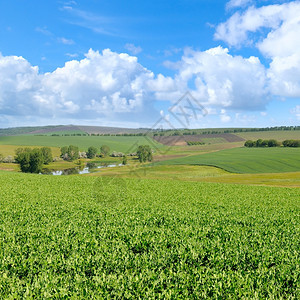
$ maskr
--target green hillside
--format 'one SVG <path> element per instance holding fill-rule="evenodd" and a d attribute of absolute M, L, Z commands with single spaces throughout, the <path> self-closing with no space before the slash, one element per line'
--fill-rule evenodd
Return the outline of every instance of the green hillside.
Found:
<path fill-rule="evenodd" d="M 169 160 L 156 163 L 158 165 L 206 165 L 219 167 L 230 172 L 239 173 L 267 173 L 290 172 L 300 171 L 300 148 L 285 148 L 281 147 L 279 148 L 237 148 L 204 154 L 187 156 L 186 157 Z"/>
<path fill-rule="evenodd" d="M 138 145 L 146 144 L 151 145 L 155 144 L 155 147 L 161 148 L 165 146 L 158 143 L 147 137 L 139 136 L 74 136 L 9 136 L 2 136 L 0 139 L 0 154 L 1 152 L 1 145 L 9 145 L 32 146 L 43 146 L 60 147 L 68 145 L 73 145 L 78 146 L 81 151 L 86 151 L 90 146 L 94 146 L 99 148 L 103 145 L 108 145 L 112 151 L 129 152 L 135 152 Z"/>

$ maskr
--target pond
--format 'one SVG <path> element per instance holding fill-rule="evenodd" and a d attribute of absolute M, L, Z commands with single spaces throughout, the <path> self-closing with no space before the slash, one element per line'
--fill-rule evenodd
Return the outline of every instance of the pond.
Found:
<path fill-rule="evenodd" d="M 101 165 L 94 163 L 87 163 L 86 165 L 80 166 L 74 168 L 70 168 L 61 170 L 57 170 L 43 169 L 42 175 L 53 175 L 57 176 L 64 175 L 85 174 L 97 172 L 99 169 L 106 168 L 111 168 L 119 166 L 123 166 L 123 164 L 99 164 Z"/>

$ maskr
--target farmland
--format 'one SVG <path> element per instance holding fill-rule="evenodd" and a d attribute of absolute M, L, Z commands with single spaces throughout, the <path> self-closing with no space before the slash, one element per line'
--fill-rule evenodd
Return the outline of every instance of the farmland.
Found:
<path fill-rule="evenodd" d="M 0 230 L 1 251 L 0 256 L 0 298 L 79 298 L 115 298 L 227 298 L 296 298 L 300 297 L 299 276 L 299 189 L 256 187 L 160 180 L 115 179 L 73 176 L 69 177 L 50 177 L 35 175 L 1 173 L 0 180 L 1 217 Z"/>
<path fill-rule="evenodd" d="M 140 164 L 136 158 L 128 157 L 129 165 L 120 167 L 101 169 L 97 172 L 78 176 L 54 176 L 21 174 L 17 164 L 2 163 L 0 173 L 0 298 L 17 299 L 21 298 L 56 299 L 82 298 L 167 299 L 266 299 L 295 299 L 300 298 L 299 273 L 300 148 L 242 148 L 245 137 L 224 133 L 219 136 L 206 134 L 201 137 L 206 144 L 189 146 L 183 144 L 179 146 L 173 146 L 174 136 L 164 137 L 165 145 L 144 137 L 128 136 L 0 136 L 0 151 L 7 155 L 14 155 L 15 148 L 27 146 L 35 147 L 50 146 L 54 155 L 59 157 L 59 147 L 73 144 L 84 150 L 91 146 L 99 147 L 106 143 L 113 151 L 135 152 L 137 144 L 149 144 L 155 149 L 154 162 Z M 73 168 L 77 162 L 57 161 L 49 165 L 50 169 Z M 102 157 L 90 161 L 119 163 L 120 158 Z M 259 133 L 251 133 L 253 139 L 260 138 Z M 194 140 L 199 142 L 199 136 L 193 135 Z M 287 138 L 296 138 L 294 132 Z"/>
<path fill-rule="evenodd" d="M 156 141 L 149 142 L 149 140 L 142 136 L 75 136 L 27 136 L 22 136 L 4 136 L 0 137 L 0 154 L 1 152 L 1 145 L 31 146 L 39 146 L 58 147 L 62 147 L 68 145 L 74 145 L 78 146 L 81 151 L 86 151 L 90 146 L 94 146 L 98 148 L 102 145 L 108 145 L 111 150 L 115 151 L 126 152 L 124 153 L 133 152 L 136 150 L 138 144 L 155 144 L 157 148 L 162 148 L 164 145 L 154 142 Z"/>
<path fill-rule="evenodd" d="M 267 173 L 290 172 L 295 172 L 300 170 L 300 148 L 284 148 L 255 148 L 251 149 L 247 148 L 241 148 L 229 149 L 211 153 L 196 155 L 192 155 L 180 158 L 158 162 L 159 165 L 170 165 L 174 164 L 183 165 L 207 165 L 219 167 L 231 172 L 238 173 Z"/>

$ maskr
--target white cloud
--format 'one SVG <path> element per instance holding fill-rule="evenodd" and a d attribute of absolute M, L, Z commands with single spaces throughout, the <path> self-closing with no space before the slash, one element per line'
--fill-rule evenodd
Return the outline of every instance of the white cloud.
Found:
<path fill-rule="evenodd" d="M 219 25 L 216 30 L 215 38 L 222 40 L 232 46 L 239 47 L 244 44 L 254 44 L 265 57 L 271 59 L 270 65 L 267 72 L 270 90 L 273 95 L 283 97 L 300 97 L 300 1 L 293 1 L 279 5 L 272 5 L 264 6 L 259 8 L 251 7 L 243 13 L 237 12 L 225 22 Z M 263 34 L 262 29 L 266 29 L 270 32 Z"/>
<path fill-rule="evenodd" d="M 136 55 L 142 52 L 142 48 L 139 46 L 135 46 L 134 44 L 128 43 L 123 47 L 127 50 L 128 50 L 131 54 Z"/>
<path fill-rule="evenodd" d="M 77 53 L 66 53 L 65 55 L 71 58 L 75 58 L 79 56 L 78 55 Z"/>
<path fill-rule="evenodd" d="M 221 109 L 220 115 L 220 119 L 222 123 L 227 123 L 231 121 L 231 118 L 227 113 L 225 109 Z"/>
<path fill-rule="evenodd" d="M 146 110 L 149 114 L 153 113 L 152 102 L 153 96 L 147 87 L 147 81 L 154 79 L 154 74 L 139 64 L 136 58 L 123 53 L 119 54 L 106 49 L 101 53 L 91 50 L 87 53 L 85 59 L 68 61 L 65 66 L 50 73 L 40 74 L 37 67 L 32 67 L 28 61 L 21 57 L 10 56 L 4 57 L 0 55 L 0 116 L 39 116 L 45 118 L 75 118 L 79 119 L 109 118 L 118 113 L 121 120 L 122 114 L 131 113 L 131 120 L 140 118 L 147 119 Z"/>
<path fill-rule="evenodd" d="M 63 37 L 61 37 L 57 39 L 58 41 L 59 42 L 66 45 L 72 45 L 76 43 L 71 39 L 67 39 Z"/>
<path fill-rule="evenodd" d="M 248 8 L 244 13 L 237 12 L 233 15 L 225 22 L 218 25 L 216 30 L 215 37 L 217 39 L 222 40 L 232 46 L 239 46 L 246 42 L 249 43 L 249 40 L 253 42 L 249 36 L 249 33 L 253 33 L 260 29 L 265 28 L 272 30 L 276 30 L 279 28 L 292 17 L 299 16 L 299 11 L 300 3 L 296 1 L 280 5 L 273 5 L 263 6 L 259 8 L 253 7 Z"/>
<path fill-rule="evenodd" d="M 230 0 L 226 5 L 226 9 L 230 9 L 238 7 L 243 7 L 253 2 L 253 0 Z"/>
<path fill-rule="evenodd" d="M 300 105 L 297 105 L 296 107 L 291 110 L 291 113 L 295 115 L 298 120 L 300 120 Z"/>
<path fill-rule="evenodd" d="M 261 108 L 269 101 L 267 85 L 267 78 L 265 69 L 257 57 L 244 58 L 240 56 L 233 56 L 228 53 L 228 49 L 225 49 L 219 46 L 202 52 L 198 51 L 187 50 L 185 54 L 180 61 L 174 65 L 179 69 L 174 79 L 174 83 L 178 90 L 188 89 L 190 85 L 194 86 L 193 93 L 197 99 L 206 105 L 210 105 L 250 110 Z M 165 83 L 161 85 L 167 86 Z M 173 86 L 171 90 L 175 90 Z"/>

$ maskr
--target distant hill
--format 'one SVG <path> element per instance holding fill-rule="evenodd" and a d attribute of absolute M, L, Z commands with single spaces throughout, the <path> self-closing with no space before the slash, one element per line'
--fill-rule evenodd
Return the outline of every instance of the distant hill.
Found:
<path fill-rule="evenodd" d="M 65 125 L 57 125 L 55 126 L 44 126 L 26 127 L 22 127 L 8 128 L 0 129 L 0 136 L 28 135 L 43 135 L 60 134 L 58 135 L 67 134 L 124 134 L 128 134 L 145 133 L 150 129 L 143 128 L 139 129 L 125 128 L 112 127 L 96 126 L 87 126 Z"/>
<path fill-rule="evenodd" d="M 95 126 L 67 125 L 54 125 L 50 126 L 44 126 L 22 127 L 8 128 L 0 129 L 0 136 L 32 135 L 124 135 L 128 134 L 131 135 L 142 134 L 150 132 L 155 136 L 161 135 L 165 136 L 194 135 L 228 134 L 232 133 L 235 134 L 253 132 L 258 132 L 279 131 L 283 132 L 292 131 L 300 131 L 300 126 L 285 126 L 261 128 L 215 128 L 193 129 L 188 129 L 156 130 L 152 130 L 148 128 L 121 128 L 117 127 Z"/>

